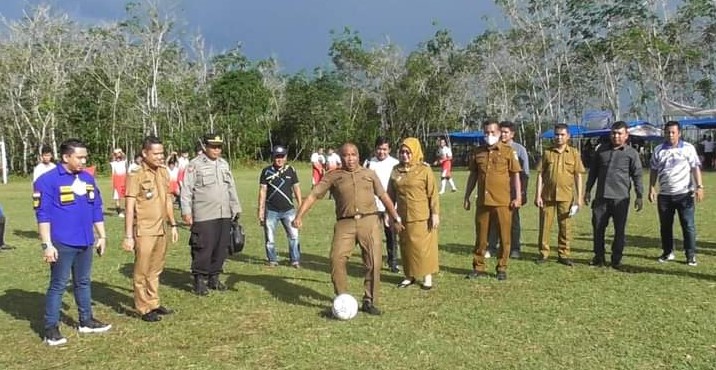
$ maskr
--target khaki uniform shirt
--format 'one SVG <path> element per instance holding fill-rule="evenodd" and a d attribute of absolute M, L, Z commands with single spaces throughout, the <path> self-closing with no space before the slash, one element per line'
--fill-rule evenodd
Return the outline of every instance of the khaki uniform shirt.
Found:
<path fill-rule="evenodd" d="M 376 205 L 374 196 L 381 196 L 386 193 L 375 172 L 369 169 L 360 167 L 353 171 L 349 171 L 344 169 L 337 169 L 327 172 L 320 182 L 313 188 L 312 193 L 316 198 L 321 199 L 329 190 L 335 201 L 336 219 L 350 218 L 359 215 L 373 214 L 378 212 Z"/>
<path fill-rule="evenodd" d="M 469 163 L 470 172 L 477 172 L 477 206 L 509 206 L 511 199 L 511 178 L 512 174 L 521 172 L 521 168 L 517 154 L 510 146 L 502 143 L 499 143 L 493 146 L 480 146 L 475 150 Z"/>
<path fill-rule="evenodd" d="M 433 173 L 430 167 L 424 164 L 419 164 L 407 169 L 399 165 L 394 168 L 391 174 L 389 185 L 390 193 L 396 202 L 397 211 L 404 223 L 428 220 L 432 214 L 439 214 L 439 200 L 438 191 Z"/>
<path fill-rule="evenodd" d="M 152 170 L 146 163 L 142 163 L 141 167 L 134 171 L 130 172 L 127 180 L 126 193 L 126 198 L 136 198 L 135 209 L 135 218 L 134 223 L 136 236 L 157 236 L 165 234 L 165 223 L 168 219 L 167 210 L 167 198 L 169 190 L 169 174 L 166 168 L 162 167 Z"/>
<path fill-rule="evenodd" d="M 543 201 L 573 201 L 575 180 L 574 179 L 575 175 L 585 173 L 586 171 L 583 165 L 579 151 L 568 144 L 561 153 L 554 147 L 545 150 L 537 167 L 537 171 L 542 177 L 543 188 L 541 195 Z"/>
<path fill-rule="evenodd" d="M 236 190 L 235 182 L 228 163 L 222 158 L 212 160 L 202 153 L 190 161 L 187 166 L 183 183 L 180 191 L 181 209 L 182 215 L 192 215 L 194 222 L 204 221 L 225 218 L 232 218 L 237 214 L 241 213 L 241 207 Z"/>

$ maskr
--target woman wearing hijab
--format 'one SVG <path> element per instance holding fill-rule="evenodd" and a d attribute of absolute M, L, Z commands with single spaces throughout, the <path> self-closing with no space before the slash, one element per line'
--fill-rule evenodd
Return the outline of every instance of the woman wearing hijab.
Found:
<path fill-rule="evenodd" d="M 423 162 L 424 157 L 422 149 L 418 139 L 410 137 L 403 140 L 399 150 L 399 164 L 393 169 L 388 187 L 389 195 L 397 205 L 397 209 L 405 229 L 399 233 L 399 242 L 400 246 L 405 278 L 397 287 L 402 289 L 416 283 L 416 278 L 423 277 L 422 289 L 428 290 L 432 288 L 432 274 L 437 273 L 439 269 L 438 256 L 439 197 L 435 179 L 430 167 Z"/>

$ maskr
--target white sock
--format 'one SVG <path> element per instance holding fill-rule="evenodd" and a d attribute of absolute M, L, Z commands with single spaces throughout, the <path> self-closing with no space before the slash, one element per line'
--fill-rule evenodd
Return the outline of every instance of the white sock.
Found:
<path fill-rule="evenodd" d="M 429 274 L 424 277 L 424 286 L 432 286 L 432 278 L 431 274 Z"/>
<path fill-rule="evenodd" d="M 457 189 L 452 178 L 451 179 L 450 177 L 449 182 L 451 186 L 452 190 L 456 190 Z"/>
<path fill-rule="evenodd" d="M 441 183 L 440 193 L 443 193 L 445 191 L 445 187 L 447 183 L 447 180 L 442 178 Z"/>

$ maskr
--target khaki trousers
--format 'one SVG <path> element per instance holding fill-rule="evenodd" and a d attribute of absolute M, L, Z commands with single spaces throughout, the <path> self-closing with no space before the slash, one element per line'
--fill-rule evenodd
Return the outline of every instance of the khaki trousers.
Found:
<path fill-rule="evenodd" d="M 486 268 L 485 259 L 484 255 L 488 245 L 488 237 L 490 226 L 490 217 L 496 222 L 501 242 L 498 254 L 498 262 L 496 270 L 499 272 L 506 271 L 510 253 L 511 239 L 512 210 L 507 206 L 478 206 L 475 214 L 476 238 L 473 261 L 473 267 L 475 271 L 481 272 L 485 272 Z"/>
<path fill-rule="evenodd" d="M 568 258 L 570 254 L 570 249 L 569 244 L 571 235 L 572 221 L 569 215 L 570 208 L 572 203 L 571 201 L 547 201 L 540 210 L 539 217 L 539 250 L 542 258 L 548 258 L 550 251 L 549 245 L 551 228 L 556 215 L 558 222 L 558 256 L 562 258 Z"/>
<path fill-rule="evenodd" d="M 165 262 L 167 238 L 162 234 L 161 236 L 139 236 L 135 237 L 135 260 L 133 278 L 134 298 L 135 308 L 140 315 L 145 314 L 159 307 L 159 297 L 158 293 L 159 281 L 159 276 L 163 270 Z"/>
<path fill-rule="evenodd" d="M 376 215 L 369 215 L 357 220 L 353 219 L 338 220 L 335 225 L 330 257 L 331 265 L 331 277 L 336 295 L 348 293 L 347 272 L 347 262 L 357 241 L 361 250 L 362 260 L 366 270 L 364 278 L 364 293 L 363 300 L 373 302 L 377 301 L 377 293 L 380 280 L 380 271 L 382 263 L 382 228 L 380 224 L 380 218 Z"/>

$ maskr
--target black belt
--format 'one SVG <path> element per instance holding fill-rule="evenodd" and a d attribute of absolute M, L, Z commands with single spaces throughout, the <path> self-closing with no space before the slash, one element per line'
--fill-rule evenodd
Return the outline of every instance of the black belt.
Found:
<path fill-rule="evenodd" d="M 336 220 L 341 220 L 350 219 L 359 220 L 363 218 L 369 216 L 378 215 L 381 213 L 379 212 L 375 212 L 371 213 L 365 213 L 361 214 L 361 213 L 353 215 L 354 216 L 340 217 Z"/>

